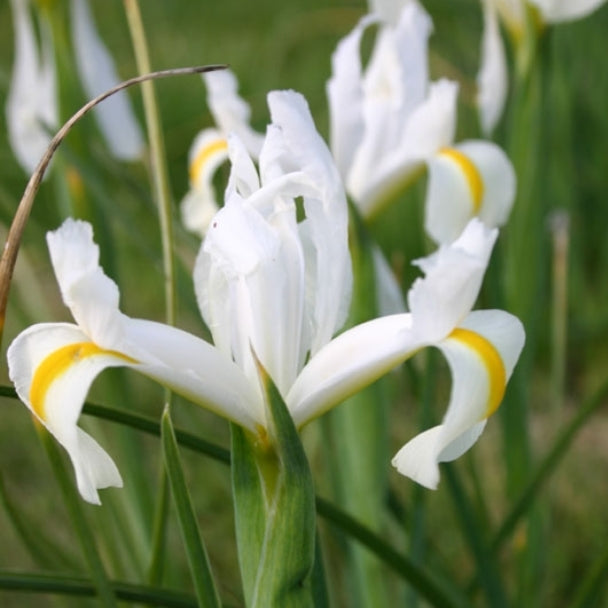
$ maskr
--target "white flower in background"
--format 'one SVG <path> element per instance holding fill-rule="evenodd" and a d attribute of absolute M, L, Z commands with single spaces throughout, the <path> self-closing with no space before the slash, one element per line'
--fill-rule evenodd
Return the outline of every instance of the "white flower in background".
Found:
<path fill-rule="evenodd" d="M 482 38 L 480 70 L 477 77 L 478 93 L 477 101 L 479 109 L 481 126 L 485 133 L 491 133 L 500 119 L 506 102 L 508 86 L 508 73 L 504 48 L 499 26 L 499 18 L 504 25 L 516 47 L 520 45 L 525 38 L 527 28 L 560 23 L 586 17 L 603 4 L 606 0 L 529 0 L 481 0 L 484 16 L 484 26 Z M 526 14 L 531 8 L 536 12 L 533 18 Z M 528 24 L 528 19 L 535 23 Z"/>
<path fill-rule="evenodd" d="M 55 65 L 51 30 L 45 21 L 40 23 L 40 48 L 37 43 L 31 16 L 28 0 L 11 0 L 15 38 L 15 52 L 12 76 L 6 104 L 6 115 L 9 141 L 17 160 L 27 173 L 32 173 L 49 145 L 53 132 L 57 126 L 58 116 Z"/>
<path fill-rule="evenodd" d="M 6 107 L 9 141 L 17 159 L 27 173 L 32 173 L 47 148 L 58 124 L 57 79 L 51 30 L 47 18 L 39 18 L 40 46 L 35 36 L 29 0 L 11 0 L 15 34 L 15 56 L 12 77 Z M 75 59 L 85 91 L 91 98 L 110 88 L 119 82 L 111 57 L 96 32 L 89 8 L 86 0 L 72 0 L 70 21 Z M 142 135 L 131 109 L 126 93 L 122 92 L 105 101 L 94 109 L 101 132 L 111 151 L 117 158 L 130 160 L 140 157 L 143 146 Z"/>
<path fill-rule="evenodd" d="M 87 0 L 71 0 L 71 36 L 77 68 L 85 91 L 88 97 L 92 99 L 119 83 L 121 79 L 118 75 L 112 58 L 97 32 Z M 110 150 L 115 157 L 122 160 L 135 160 L 141 157 L 144 145 L 143 137 L 126 92 L 122 90 L 95 107 L 93 111 L 102 134 Z"/>
<path fill-rule="evenodd" d="M 363 18 L 351 33 L 340 42 L 332 58 L 333 74 L 327 86 L 330 110 L 330 133 L 331 147 L 348 192 L 364 217 L 371 217 L 395 197 L 427 164 L 430 169 L 425 225 L 431 237 L 440 243 L 446 243 L 458 236 L 471 217 L 480 215 L 492 227 L 506 221 L 512 202 L 515 188 L 513 171 L 507 158 L 495 144 L 488 142 L 469 142 L 454 146 L 457 84 L 444 79 L 429 83 L 427 46 L 432 24 L 429 17 L 417 2 L 406 2 L 396 21 L 385 21 L 386 17 L 397 13 L 403 2 L 378 2 L 377 13 Z M 371 24 L 379 24 L 376 39 L 369 63 L 364 71 L 361 64 L 360 43 L 364 32 Z M 452 198 L 437 195 L 456 191 L 456 210 L 451 209 Z M 451 226 L 445 226 L 448 221 L 456 222 Z"/>
<path fill-rule="evenodd" d="M 403 447 L 393 459 L 393 463 L 401 473 L 429 488 L 436 488 L 439 478 L 438 463 L 453 460 L 470 448 L 482 432 L 487 418 L 495 411 L 502 399 L 506 385 L 524 344 L 524 330 L 518 319 L 501 310 L 470 311 L 478 294 L 497 231 L 487 229 L 478 219 L 473 219 L 455 243 L 441 248 L 434 254 L 417 262 L 427 276 L 416 280 L 408 294 L 410 313 L 393 315 L 369 321 L 343 333 L 323 348 L 305 367 L 288 395 L 288 402 L 297 404 L 291 411 L 297 425 L 311 417 L 311 409 L 317 416 L 326 409 L 320 403 L 334 403 L 367 384 L 427 346 L 437 347 L 444 353 L 452 372 L 453 382 L 449 406 L 441 424 L 418 435 Z M 351 377 L 358 378 L 358 386 L 347 385 Z"/>
<path fill-rule="evenodd" d="M 263 136 L 252 129 L 249 124 L 250 118 L 250 107 L 238 94 L 238 85 L 235 75 L 229 70 L 219 70 L 202 75 L 208 91 L 207 100 L 217 128 L 206 128 L 199 132 L 192 143 L 189 153 L 189 177 L 190 189 L 182 201 L 181 206 L 182 221 L 186 228 L 202 237 L 206 234 L 211 219 L 219 208 L 216 198 L 213 180 L 218 168 L 228 160 L 228 145 L 227 138 L 230 133 L 236 134 L 244 144 L 250 155 L 258 159 L 263 141 Z"/>

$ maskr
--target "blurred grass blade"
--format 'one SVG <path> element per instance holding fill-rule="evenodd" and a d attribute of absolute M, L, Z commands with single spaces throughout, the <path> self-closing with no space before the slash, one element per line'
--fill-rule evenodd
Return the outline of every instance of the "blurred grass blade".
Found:
<path fill-rule="evenodd" d="M 389 568 L 398 574 L 412 586 L 424 598 L 434 607 L 449 608 L 464 608 L 471 605 L 460 590 L 448 581 L 440 580 L 435 574 L 416 564 L 405 555 L 397 551 L 381 537 L 342 510 L 324 499 L 316 497 L 317 513 L 363 544 L 376 554 Z"/>
<path fill-rule="evenodd" d="M 0 570 L 0 589 L 7 591 L 20 591 L 28 593 L 50 593 L 64 596 L 91 597 L 96 596 L 96 588 L 90 580 L 84 578 L 71 576 L 27 573 Z M 128 583 L 112 581 L 110 584 L 114 593 L 118 599 L 148 606 L 159 606 L 165 608 L 197 608 L 197 603 L 195 598 L 182 592 Z"/>
<path fill-rule="evenodd" d="M 601 592 L 603 586 L 604 588 L 608 580 L 608 544 L 606 544 L 602 552 L 592 564 L 582 581 L 569 608 L 590 608 L 594 606 L 600 606 Z"/>
<path fill-rule="evenodd" d="M 499 566 L 486 541 L 482 534 L 479 518 L 475 514 L 470 501 L 453 466 L 444 467 L 444 477 L 448 485 L 457 517 L 465 539 L 474 558 L 480 584 L 487 596 L 487 605 L 493 608 L 507 608 L 509 604 L 499 574 Z"/>
<path fill-rule="evenodd" d="M 169 409 L 165 408 L 161 423 L 161 438 L 163 450 L 163 455 L 169 481 L 178 516 L 178 520 L 199 604 L 200 608 L 219 608 L 221 605 L 209 564 L 207 553 L 202 540 L 181 465 L 177 443 L 170 416 Z"/>
<path fill-rule="evenodd" d="M 557 467 L 569 448 L 575 436 L 595 411 L 604 404 L 608 394 L 608 382 L 605 382 L 582 406 L 570 422 L 556 438 L 551 449 L 546 455 L 533 474 L 528 484 L 503 521 L 492 543 L 493 552 L 497 552 L 511 535 L 519 521 L 530 509 L 545 482 Z"/>
<path fill-rule="evenodd" d="M 0 475 L 0 501 L 17 535 L 28 551 L 34 562 L 43 567 L 50 568 L 64 567 L 73 570 L 77 568 L 77 560 L 65 553 L 60 545 L 49 540 L 40 526 L 30 525 L 23 516 L 22 510 L 14 504 L 4 486 L 2 475 Z"/>
<path fill-rule="evenodd" d="M 81 546 L 100 604 L 106 608 L 113 608 L 117 606 L 113 590 L 108 579 L 103 563 L 97 549 L 94 534 L 85 517 L 82 500 L 75 489 L 71 477 L 67 474 L 55 440 L 41 425 L 35 424 L 47 453 L 56 478 L 59 484 L 70 519 Z"/>

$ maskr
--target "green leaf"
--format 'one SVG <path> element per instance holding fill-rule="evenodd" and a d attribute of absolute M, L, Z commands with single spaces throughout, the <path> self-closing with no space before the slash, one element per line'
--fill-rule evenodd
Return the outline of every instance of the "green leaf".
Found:
<path fill-rule="evenodd" d="M 209 564 L 208 557 L 200 533 L 181 465 L 178 448 L 168 407 L 162 415 L 161 430 L 161 437 L 164 460 L 173 497 L 177 511 L 179 524 L 199 604 L 203 608 L 217 608 L 221 605 Z"/>
<path fill-rule="evenodd" d="M 259 437 L 252 437 L 233 427 L 233 481 L 239 560 L 243 567 L 242 578 L 248 605 L 253 608 L 279 607 L 283 608 L 312 607 L 312 576 L 315 558 L 315 503 L 313 483 L 307 459 L 292 419 L 277 389 L 264 371 L 260 369 L 266 390 L 267 412 L 272 440 L 263 432 Z"/>

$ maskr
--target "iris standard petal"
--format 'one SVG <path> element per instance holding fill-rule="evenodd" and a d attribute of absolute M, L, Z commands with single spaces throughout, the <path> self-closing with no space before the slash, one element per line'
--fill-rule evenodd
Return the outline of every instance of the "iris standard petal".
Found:
<path fill-rule="evenodd" d="M 409 3 L 415 2 L 417 0 L 369 0 L 369 6 L 370 12 L 375 14 L 382 18 L 385 22 L 395 24 L 398 20 L 403 8 Z"/>
<path fill-rule="evenodd" d="M 481 63 L 477 78 L 477 102 L 479 109 L 482 130 L 487 135 L 491 134 L 503 113 L 507 95 L 508 82 L 507 67 L 504 48 L 499 28 L 497 11 L 494 0 L 483 0 L 483 11 L 484 21 L 481 48 Z"/>
<path fill-rule="evenodd" d="M 410 357 L 422 346 L 415 332 L 412 331 L 412 317 L 408 314 L 399 314 L 379 318 L 359 325 L 342 333 L 327 344 L 307 363 L 289 392 L 286 401 L 296 425 L 300 427 L 371 383 Z"/>
<path fill-rule="evenodd" d="M 250 117 L 251 113 L 249 105 L 238 95 L 238 82 L 231 70 L 225 69 L 206 73 L 202 75 L 208 91 L 207 100 L 210 110 L 213 115 L 216 124 L 226 137 L 233 132 L 242 140 L 250 154 L 256 159 L 259 155 L 264 139 L 263 135 L 253 130 L 250 125 Z"/>
<path fill-rule="evenodd" d="M 77 427 L 77 421 L 90 386 L 95 377 L 106 367 L 137 365 L 137 361 L 120 353 L 99 348 L 76 326 L 68 324 L 39 324 L 26 329 L 12 342 L 7 352 L 9 375 L 15 386 L 20 398 L 34 414 L 67 450 L 75 470 L 80 493 L 88 502 L 99 503 L 97 489 L 112 486 L 122 487 L 122 481 L 114 463 L 104 450 L 90 437 Z"/>
<path fill-rule="evenodd" d="M 71 30 L 77 68 L 86 93 L 90 98 L 94 98 L 120 82 L 113 60 L 95 28 L 88 0 L 71 0 Z M 125 160 L 135 160 L 141 156 L 144 144 L 143 137 L 126 93 L 121 91 L 94 108 L 94 113 L 101 131 L 113 155 L 117 158 Z"/>
<path fill-rule="evenodd" d="M 408 294 L 408 301 L 416 329 L 427 343 L 437 343 L 446 337 L 464 318 L 471 310 L 479 292 L 482 281 L 497 234 L 497 229 L 488 229 L 476 218 L 472 218 L 459 238 L 449 246 L 443 246 L 433 254 L 415 262 L 425 272 L 425 277 L 416 279 Z"/>
<path fill-rule="evenodd" d="M 453 382 L 449 406 L 441 424 L 420 434 L 405 445 L 393 459 L 393 463 L 401 473 L 430 488 L 435 488 L 439 480 L 438 463 L 453 460 L 469 449 L 483 430 L 484 422 L 500 405 L 508 379 L 523 347 L 524 331 L 518 319 L 502 311 L 474 311 L 444 340 L 436 345 L 446 357 L 452 373 Z"/>

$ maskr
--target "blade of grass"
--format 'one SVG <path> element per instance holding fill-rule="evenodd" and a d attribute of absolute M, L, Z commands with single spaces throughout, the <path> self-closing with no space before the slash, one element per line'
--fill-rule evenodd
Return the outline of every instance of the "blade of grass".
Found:
<path fill-rule="evenodd" d="M 0 589 L 7 591 L 17 591 L 31 593 L 51 593 L 65 596 L 94 597 L 96 593 L 96 589 L 93 583 L 85 578 L 70 576 L 0 571 Z M 111 588 L 118 599 L 151 606 L 160 606 L 164 608 L 197 608 L 196 598 L 178 591 L 116 581 L 110 581 Z"/>
<path fill-rule="evenodd" d="M 198 601 L 201 608 L 219 608 L 221 605 L 209 563 L 207 553 L 200 532 L 189 494 L 182 467 L 175 434 L 170 416 L 170 409 L 166 407 L 161 420 L 161 440 L 163 448 L 163 455 L 169 483 L 177 512 L 179 524 Z"/>

